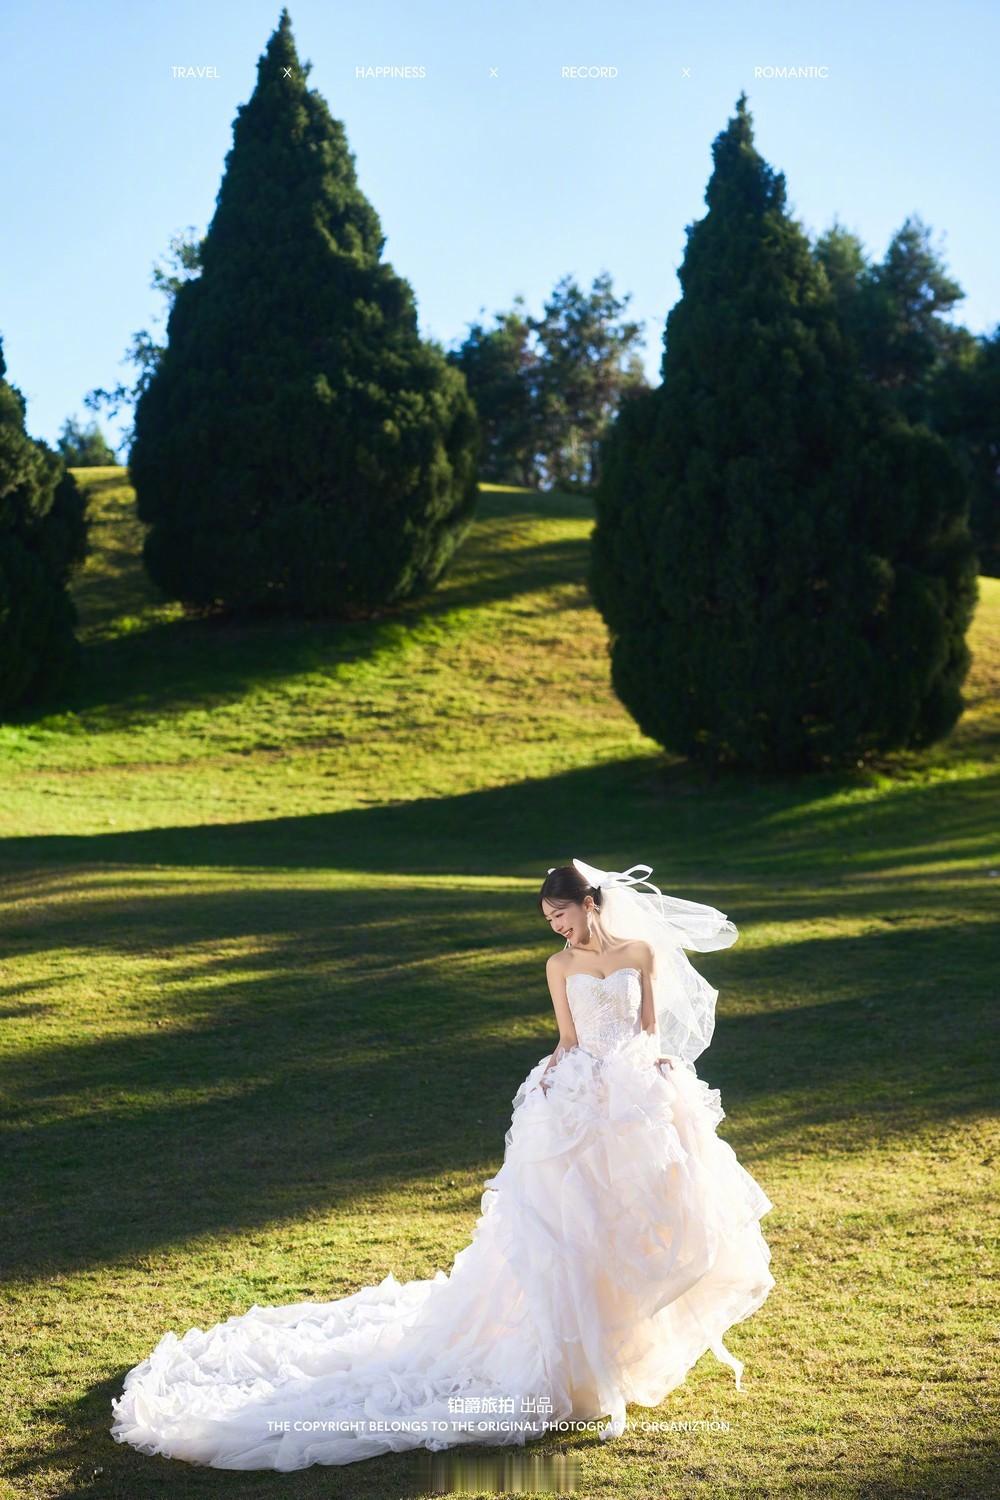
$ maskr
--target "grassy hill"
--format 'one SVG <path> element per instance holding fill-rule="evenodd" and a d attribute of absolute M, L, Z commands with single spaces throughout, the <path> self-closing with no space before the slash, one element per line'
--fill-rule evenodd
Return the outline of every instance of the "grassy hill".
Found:
<path fill-rule="evenodd" d="M 122 470 L 78 470 L 93 495 L 93 553 L 76 585 L 86 655 L 75 702 L 0 728 L 4 1105 L 7 1466 L 11 1496 L 288 1495 L 288 1478 L 201 1471 L 117 1447 L 106 1431 L 122 1375 L 165 1329 L 210 1324 L 257 1303 L 333 1298 L 386 1275 L 430 1276 L 470 1240 L 484 1180 L 499 1164 L 515 1086 L 555 1040 L 542 963 L 554 945 L 534 903 L 546 867 L 577 855 L 607 867 L 648 860 L 663 889 L 721 906 L 742 931 L 735 949 L 696 960 L 720 991 L 717 1036 L 698 1066 L 730 1112 L 721 1130 L 776 1204 L 764 1223 L 778 1285 L 765 1307 L 726 1339 L 746 1365 L 743 1395 L 709 1355 L 656 1414 L 632 1408 L 633 1429 L 609 1449 L 590 1434 L 541 1446 L 580 1461 L 582 1494 L 985 1495 L 997 1454 L 984 1413 L 998 1377 L 994 1287 L 982 1277 L 996 1164 L 993 924 L 1000 890 L 997 751 L 1000 740 L 1000 581 L 982 578 L 966 714 L 946 744 L 837 776 L 710 778 L 642 737 L 608 687 L 604 630 L 582 586 L 592 515 L 585 499 L 486 487 L 476 529 L 433 599 L 366 624 L 225 624 L 159 601 L 137 563 L 141 538 Z M 429 1470 L 421 1454 L 296 1475 L 295 1496 L 397 1496 Z M 715 1418 L 732 1427 L 659 1433 L 642 1422 Z"/>

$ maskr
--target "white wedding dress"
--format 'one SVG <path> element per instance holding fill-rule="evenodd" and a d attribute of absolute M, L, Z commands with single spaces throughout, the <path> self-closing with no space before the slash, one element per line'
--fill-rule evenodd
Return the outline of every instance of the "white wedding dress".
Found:
<path fill-rule="evenodd" d="M 401 1284 L 393 1275 L 336 1301 L 253 1307 L 209 1329 L 164 1334 L 148 1357 L 130 1371 L 113 1409 L 112 1435 L 142 1451 L 224 1469 L 296 1470 L 313 1464 L 337 1465 L 417 1447 L 439 1450 L 459 1443 L 520 1444 L 556 1423 L 610 1418 L 600 1435 L 613 1436 L 624 1430 L 626 1402 L 657 1407 L 707 1349 L 733 1369 L 738 1390 L 743 1364 L 723 1345 L 723 1333 L 762 1305 L 774 1283 L 759 1221 L 774 1205 L 715 1130 L 724 1117 L 718 1090 L 707 1087 L 687 1061 L 656 1067 L 660 1041 L 640 1028 L 642 987 L 640 970 L 622 967 L 605 977 L 571 974 L 566 989 L 580 1045 L 566 1051 L 539 1087 L 549 1056 L 539 1061 L 517 1089 L 502 1167 L 485 1185 L 475 1231 L 448 1271 Z"/>

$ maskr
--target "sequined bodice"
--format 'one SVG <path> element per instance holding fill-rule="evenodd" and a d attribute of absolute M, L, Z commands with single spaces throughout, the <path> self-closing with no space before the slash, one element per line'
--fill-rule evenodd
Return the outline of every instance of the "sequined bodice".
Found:
<path fill-rule="evenodd" d="M 641 971 L 631 967 L 622 967 L 603 977 L 580 973 L 567 976 L 567 996 L 579 1044 L 584 1050 L 598 1056 L 605 1054 L 640 1032 L 642 994 Z"/>

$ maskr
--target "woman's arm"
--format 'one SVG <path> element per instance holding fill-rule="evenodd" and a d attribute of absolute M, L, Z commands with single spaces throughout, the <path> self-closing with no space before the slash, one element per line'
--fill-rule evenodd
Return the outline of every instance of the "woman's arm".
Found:
<path fill-rule="evenodd" d="M 642 986 L 642 998 L 640 1020 L 642 1030 L 658 1039 L 658 1024 L 655 1012 L 653 981 L 656 976 L 656 954 L 651 944 L 643 942 L 635 946 L 640 949 L 642 956 L 641 980 Z"/>
<path fill-rule="evenodd" d="M 543 1094 L 547 1090 L 546 1077 L 567 1052 L 579 1044 L 567 997 L 565 975 L 557 961 L 557 955 L 551 955 L 546 964 L 546 975 L 559 1032 L 559 1040 L 540 1079 Z"/>

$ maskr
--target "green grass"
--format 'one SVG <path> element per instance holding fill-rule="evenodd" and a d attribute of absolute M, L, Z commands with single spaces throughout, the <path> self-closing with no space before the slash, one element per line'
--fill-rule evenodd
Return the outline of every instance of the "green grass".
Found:
<path fill-rule="evenodd" d="M 735 949 L 696 960 L 721 993 L 717 1035 L 698 1072 L 723 1093 L 726 1136 L 776 1204 L 764 1222 L 777 1284 L 767 1304 L 726 1340 L 747 1365 L 743 1395 L 709 1354 L 656 1413 L 632 1407 L 633 1428 L 609 1448 L 587 1433 L 529 1447 L 579 1464 L 578 1494 L 613 1496 L 985 1496 L 995 1464 L 996 1288 L 987 1278 L 997 1151 L 991 942 L 1000 882 L 997 751 L 1000 740 L 1000 581 L 982 579 L 965 716 L 945 744 L 840 775 L 802 779 L 703 774 L 641 736 L 608 687 L 604 630 L 582 584 L 592 514 L 585 500 L 487 487 L 475 530 L 432 600 L 363 624 L 225 624 L 159 601 L 137 564 L 141 537 L 121 470 L 80 471 L 94 504 L 93 553 L 76 586 L 85 650 L 84 676 L 71 704 L 0 726 L 4 1158 L 6 1491 L 10 1496 L 387 1496 L 429 1492 L 445 1457 L 419 1453 L 285 1476 L 225 1473 L 143 1456 L 110 1440 L 110 1396 L 163 1330 L 208 1325 L 256 1303 L 333 1298 L 386 1275 L 430 1276 L 469 1241 L 484 1180 L 499 1164 L 515 1086 L 555 1039 L 542 962 L 553 946 L 534 904 L 545 868 L 576 855 L 608 867 L 646 859 L 665 890 L 720 905 L 742 931 Z M 643 1423 L 716 1419 L 730 1429 L 658 1431 Z"/>

